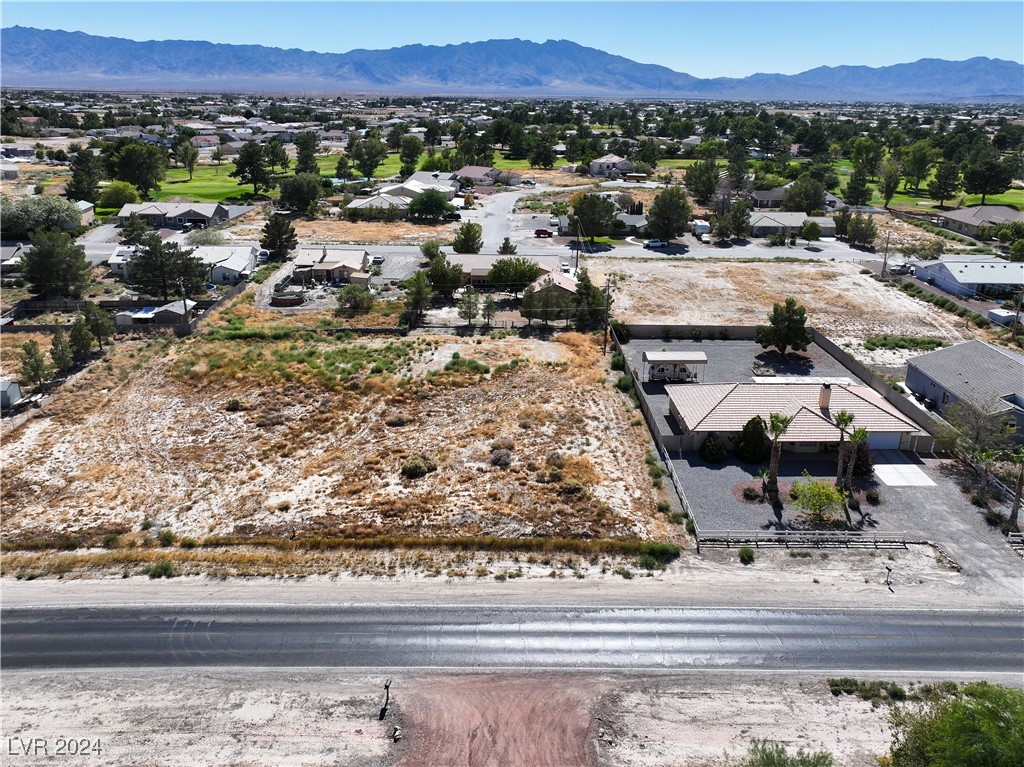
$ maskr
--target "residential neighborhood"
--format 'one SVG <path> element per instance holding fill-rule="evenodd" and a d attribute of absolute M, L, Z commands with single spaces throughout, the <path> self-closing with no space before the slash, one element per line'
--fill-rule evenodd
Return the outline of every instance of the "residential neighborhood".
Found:
<path fill-rule="evenodd" d="M 112 764 L 536 764 L 754 767 L 961 765 L 963 761 L 906 761 L 906 732 L 989 698 L 1020 720 L 1024 466 L 1024 101 L 906 103 L 589 96 L 482 95 L 275 93 L 271 81 L 264 92 L 1 88 L 0 428 L 3 471 L 4 713 L 13 738 L 71 736 L 93 738 L 84 711 L 111 710 L 96 726 Z M 172 759 L 157 740 L 181 729 L 219 745 Z M 43 693 L 64 645 L 76 692 Z M 991 725 L 1001 743 L 1020 744 L 1012 725 Z M 121 745 L 115 738 L 153 725 L 155 733 Z"/>

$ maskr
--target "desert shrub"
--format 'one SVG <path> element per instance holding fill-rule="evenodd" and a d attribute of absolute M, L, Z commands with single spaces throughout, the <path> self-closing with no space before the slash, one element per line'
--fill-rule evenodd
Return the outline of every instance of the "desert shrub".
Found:
<path fill-rule="evenodd" d="M 711 433 L 704 441 L 699 450 L 699 454 L 702 459 L 710 463 L 718 463 L 724 461 L 727 456 L 727 449 L 721 440 L 715 433 Z"/>
<path fill-rule="evenodd" d="M 238 412 L 244 410 L 244 405 L 241 399 L 235 397 L 231 397 L 228 401 L 224 409 L 229 412 Z"/>
<path fill-rule="evenodd" d="M 632 339 L 627 325 L 619 320 L 611 320 L 610 325 L 611 329 L 621 343 L 627 343 Z"/>
<path fill-rule="evenodd" d="M 502 437 L 494 440 L 490 445 L 492 451 L 503 450 L 512 450 L 514 447 L 514 442 L 512 438 L 506 437 Z"/>
<path fill-rule="evenodd" d="M 683 512 L 673 512 L 668 515 L 668 521 L 673 524 L 683 524 L 684 522 L 688 522 L 687 518 Z"/>
<path fill-rule="evenodd" d="M 649 554 L 644 554 L 636 559 L 637 566 L 648 571 L 661 570 L 666 570 L 666 564 Z"/>
<path fill-rule="evenodd" d="M 869 504 L 874 505 L 878 505 L 881 501 L 880 493 L 876 488 L 872 488 L 867 490 L 865 494 L 865 498 Z"/>
<path fill-rule="evenodd" d="M 564 457 L 559 450 L 551 450 L 547 455 L 545 461 L 546 465 L 562 468 L 564 465 Z"/>
<path fill-rule="evenodd" d="M 661 513 L 668 513 L 670 509 L 670 504 L 665 501 L 659 501 L 656 505 L 657 510 Z"/>
<path fill-rule="evenodd" d="M 853 511 L 860 511 L 861 505 L 859 499 L 852 495 L 849 495 L 846 500 L 846 504 L 847 508 Z"/>
<path fill-rule="evenodd" d="M 408 479 L 414 479 L 422 477 L 429 473 L 436 471 L 437 467 L 435 462 L 428 456 L 424 454 L 420 454 L 410 459 L 404 463 L 401 469 L 401 475 Z"/>
<path fill-rule="evenodd" d="M 141 530 L 146 531 L 152 528 L 154 524 L 153 520 L 146 518 L 141 524 Z"/>
<path fill-rule="evenodd" d="M 625 371 L 625 359 L 623 355 L 617 352 L 612 354 L 610 364 L 612 370 L 621 371 Z"/>
<path fill-rule="evenodd" d="M 193 549 L 198 546 L 198 542 L 195 538 L 189 537 L 185 537 L 180 540 L 179 546 L 183 549 Z"/>
<path fill-rule="evenodd" d="M 749 463 L 761 463 L 769 457 L 771 450 L 771 441 L 767 433 L 765 422 L 761 416 L 754 416 L 744 426 L 734 450 L 736 456 L 742 461 Z"/>
<path fill-rule="evenodd" d="M 465 373 L 470 373 L 482 375 L 487 375 L 490 371 L 490 367 L 473 359 L 464 358 L 456 351 L 451 360 L 445 365 L 444 369 L 446 372 Z"/>
<path fill-rule="evenodd" d="M 390 427 L 399 427 L 404 426 L 410 423 L 412 419 L 408 416 L 404 414 L 394 414 L 385 419 L 385 424 Z"/>
<path fill-rule="evenodd" d="M 112 532 L 105 535 L 103 539 L 103 547 L 109 549 L 114 549 L 119 547 L 120 543 L 120 534 Z"/>
<path fill-rule="evenodd" d="M 172 530 L 168 528 L 163 528 L 158 535 L 158 539 L 162 547 L 169 547 L 174 543 L 176 536 Z"/>
<path fill-rule="evenodd" d="M 761 494 L 756 488 L 747 486 L 743 490 L 743 498 L 748 501 L 756 501 L 761 499 Z"/>
<path fill-rule="evenodd" d="M 634 384 L 632 376 L 625 374 L 620 376 L 616 380 L 615 385 L 620 391 L 627 392 L 632 392 L 634 388 Z"/>
<path fill-rule="evenodd" d="M 623 579 L 630 580 L 634 578 L 633 572 L 629 569 L 622 566 L 614 568 L 613 573 L 620 575 Z"/>
<path fill-rule="evenodd" d="M 745 546 L 740 548 L 738 553 L 740 564 L 747 565 L 754 563 L 755 556 L 753 548 Z"/>
<path fill-rule="evenodd" d="M 498 467 L 507 467 L 511 465 L 512 461 L 512 454 L 510 450 L 506 449 L 497 449 L 492 452 L 491 459 L 491 465 Z"/>
<path fill-rule="evenodd" d="M 152 579 L 165 578 L 171 578 L 175 577 L 174 567 L 170 561 L 163 560 L 143 569 L 143 573 L 147 575 Z"/>

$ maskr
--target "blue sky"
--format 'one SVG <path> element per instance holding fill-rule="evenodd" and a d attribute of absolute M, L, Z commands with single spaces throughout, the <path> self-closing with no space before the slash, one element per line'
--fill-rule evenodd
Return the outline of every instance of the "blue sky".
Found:
<path fill-rule="evenodd" d="M 1003 2 L 912 2 L 817 0 L 813 2 L 690 2 L 669 0 L 661 2 L 555 2 L 467 0 L 451 2 L 330 1 L 314 2 L 285 2 L 199 0 L 108 2 L 65 2 L 1 0 L 0 11 L 3 26 L 22 25 L 136 39 L 183 39 L 337 52 L 360 48 L 387 48 L 416 43 L 439 45 L 496 38 L 567 39 L 645 63 L 659 64 L 700 77 L 745 76 L 759 71 L 791 74 L 822 65 L 889 65 L 928 57 L 959 60 L 981 55 L 1020 62 L 1024 56 L 1024 4 L 1018 0 Z"/>

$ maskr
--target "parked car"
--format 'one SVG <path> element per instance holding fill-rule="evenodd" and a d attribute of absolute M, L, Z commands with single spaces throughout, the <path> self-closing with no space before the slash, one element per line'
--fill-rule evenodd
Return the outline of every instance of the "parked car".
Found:
<path fill-rule="evenodd" d="M 535 237 L 540 238 L 549 238 L 554 236 L 553 232 L 549 230 L 545 229 L 537 229 L 534 233 Z"/>
<path fill-rule="evenodd" d="M 649 239 L 644 245 L 645 248 L 651 249 L 668 247 L 670 243 L 664 240 L 660 239 Z"/>
<path fill-rule="evenodd" d="M 371 258 L 370 265 L 382 265 L 385 261 L 385 257 L 382 255 L 376 255 Z"/>
<path fill-rule="evenodd" d="M 712 242 L 710 234 L 705 233 L 700 236 L 700 241 L 705 244 L 709 244 Z"/>
<path fill-rule="evenodd" d="M 534 186 L 535 184 L 534 180 L 529 179 L 526 179 L 522 180 L 521 184 L 525 186 Z"/>

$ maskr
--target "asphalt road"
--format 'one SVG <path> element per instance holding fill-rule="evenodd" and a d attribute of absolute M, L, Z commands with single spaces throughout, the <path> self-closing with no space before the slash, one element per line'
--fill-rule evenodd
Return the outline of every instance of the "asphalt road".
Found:
<path fill-rule="evenodd" d="M 0 662 L 4 669 L 119 667 L 366 667 L 628 669 L 716 669 L 774 671 L 970 672 L 980 674 L 1021 673 L 1024 654 L 1024 616 L 1019 612 L 629 608 L 590 609 L 390 605 L 360 606 L 216 606 L 190 607 L 163 606 L 51 609 L 5 608 L 0 625 Z"/>

